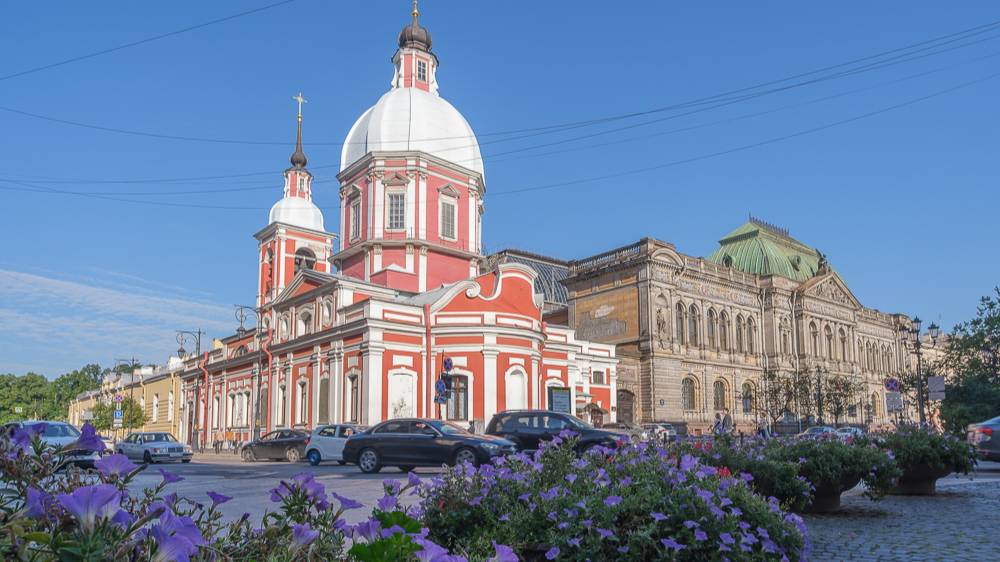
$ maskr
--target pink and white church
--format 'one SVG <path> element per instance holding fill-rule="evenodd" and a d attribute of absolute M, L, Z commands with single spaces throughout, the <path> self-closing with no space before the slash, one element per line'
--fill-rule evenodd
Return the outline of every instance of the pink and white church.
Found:
<path fill-rule="evenodd" d="M 459 111 L 439 95 L 438 62 L 430 36 L 414 9 L 412 22 L 400 31 L 390 90 L 359 117 L 347 134 L 341 153 L 339 235 L 327 230 L 324 214 L 312 201 L 313 180 L 303 148 L 300 98 L 295 151 L 286 170 L 283 197 L 271 208 L 267 225 L 257 232 L 259 271 L 257 302 L 260 330 L 219 339 L 210 352 L 185 358 L 181 374 L 184 384 L 182 433 L 189 442 L 210 443 L 219 433 L 231 431 L 238 441 L 278 428 L 311 428 L 325 423 L 354 422 L 370 425 L 394 417 L 418 416 L 484 424 L 499 410 L 526 408 L 551 408 L 612 422 L 616 414 L 616 362 L 614 346 L 578 340 L 572 329 L 542 320 L 547 295 L 538 290 L 538 270 L 525 263 L 490 258 L 482 253 L 482 224 L 487 190 L 483 162 L 473 130 Z M 446 357 L 452 360 L 453 389 L 446 405 L 434 404 L 434 388 Z"/>

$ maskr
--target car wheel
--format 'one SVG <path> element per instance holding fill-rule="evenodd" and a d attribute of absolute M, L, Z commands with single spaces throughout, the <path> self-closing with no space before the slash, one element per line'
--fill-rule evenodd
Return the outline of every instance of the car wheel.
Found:
<path fill-rule="evenodd" d="M 339 461 L 337 461 L 340 466 L 343 466 L 347 464 L 347 461 L 341 460 Z"/>
<path fill-rule="evenodd" d="M 454 464 L 457 466 L 462 464 L 469 463 L 476 467 L 477 463 L 477 458 L 474 451 L 468 447 L 463 447 L 456 452 L 454 460 Z"/>
<path fill-rule="evenodd" d="M 290 448 L 286 451 L 285 456 L 286 460 L 291 463 L 295 463 L 300 462 L 301 456 L 297 449 Z"/>
<path fill-rule="evenodd" d="M 182 459 L 181 463 L 190 463 L 191 461 L 191 459 Z"/>
<path fill-rule="evenodd" d="M 244 448 L 242 452 L 242 457 L 245 462 L 253 462 L 256 460 L 254 452 L 251 448 Z"/>
<path fill-rule="evenodd" d="M 314 449 L 307 452 L 307 459 L 309 463 L 313 466 L 317 466 L 322 461 L 321 455 L 318 450 Z"/>
<path fill-rule="evenodd" d="M 408 473 L 414 470 L 415 466 L 400 466 L 396 467 L 401 471 L 399 472 Z"/>
<path fill-rule="evenodd" d="M 145 451 L 143 457 L 143 462 L 146 464 L 153 464 L 154 462 L 149 451 Z"/>
<path fill-rule="evenodd" d="M 368 448 L 360 452 L 358 460 L 358 465 L 362 472 L 367 473 L 378 473 L 381 469 L 381 462 L 379 454 L 374 449 Z"/>

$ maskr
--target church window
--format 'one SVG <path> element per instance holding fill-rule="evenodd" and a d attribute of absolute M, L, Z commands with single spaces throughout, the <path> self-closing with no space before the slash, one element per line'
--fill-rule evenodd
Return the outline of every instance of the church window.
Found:
<path fill-rule="evenodd" d="M 425 82 L 427 81 L 427 63 L 424 61 L 417 61 L 417 80 Z"/>
<path fill-rule="evenodd" d="M 300 177 L 298 180 L 298 190 L 300 193 L 304 191 L 305 187 L 305 178 Z"/>
<path fill-rule="evenodd" d="M 810 323 L 810 330 L 811 352 L 813 356 L 819 356 L 819 334 L 818 329 L 815 323 Z"/>
<path fill-rule="evenodd" d="M 839 359 L 842 361 L 848 361 L 848 345 L 847 338 L 846 334 L 843 329 L 839 330 L 840 355 Z"/>
<path fill-rule="evenodd" d="M 361 207 L 359 201 L 355 201 L 351 206 L 350 219 L 350 235 L 352 240 L 359 238 L 361 234 Z"/>
<path fill-rule="evenodd" d="M 312 332 L 313 324 L 312 313 L 305 311 L 299 315 L 297 325 L 296 336 L 306 335 Z"/>
<path fill-rule="evenodd" d="M 440 206 L 440 233 L 441 237 L 451 239 L 457 238 L 456 217 L 456 204 L 454 200 L 448 199 L 442 199 Z"/>
<path fill-rule="evenodd" d="M 592 370 L 592 377 L 591 384 L 602 385 L 607 384 L 605 380 L 605 372 L 602 370 Z"/>
<path fill-rule="evenodd" d="M 754 402 L 754 393 L 753 386 L 749 383 L 744 383 L 742 391 L 742 396 L 741 400 L 742 404 L 742 412 L 745 414 L 749 414 L 753 412 Z"/>
<path fill-rule="evenodd" d="M 308 400 L 307 386 L 305 382 L 301 381 L 298 386 L 299 391 L 298 394 L 297 415 L 297 424 L 305 424 L 307 416 Z"/>
<path fill-rule="evenodd" d="M 388 224 L 387 228 L 390 230 L 402 230 L 405 226 L 405 193 L 400 192 L 388 193 Z"/>
<path fill-rule="evenodd" d="M 781 353 L 786 356 L 789 352 L 789 334 L 787 330 L 783 330 L 781 334 Z"/>

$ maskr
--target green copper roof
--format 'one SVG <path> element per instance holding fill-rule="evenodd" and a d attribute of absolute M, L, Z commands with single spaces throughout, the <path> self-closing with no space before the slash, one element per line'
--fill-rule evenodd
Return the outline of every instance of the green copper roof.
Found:
<path fill-rule="evenodd" d="M 792 238 L 787 231 L 759 220 L 752 218 L 750 220 L 720 240 L 720 247 L 707 259 L 712 262 L 733 267 L 745 272 L 761 275 L 776 275 L 802 282 L 815 276 L 820 266 L 820 255 L 818 251 Z"/>

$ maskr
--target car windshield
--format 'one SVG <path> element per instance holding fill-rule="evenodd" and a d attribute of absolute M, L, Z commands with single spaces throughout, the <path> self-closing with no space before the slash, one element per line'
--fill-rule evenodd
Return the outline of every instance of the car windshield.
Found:
<path fill-rule="evenodd" d="M 468 430 L 456 424 L 449 422 L 442 422 L 444 423 L 433 424 L 435 428 L 436 428 L 444 434 L 448 435 L 469 434 Z"/>
<path fill-rule="evenodd" d="M 74 438 L 79 436 L 80 432 L 74 427 L 67 424 L 57 423 L 48 423 L 45 429 L 44 437 L 49 438 L 56 438 L 69 437 Z"/>

